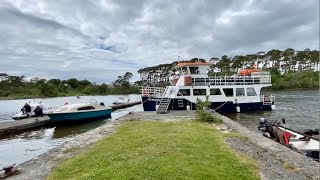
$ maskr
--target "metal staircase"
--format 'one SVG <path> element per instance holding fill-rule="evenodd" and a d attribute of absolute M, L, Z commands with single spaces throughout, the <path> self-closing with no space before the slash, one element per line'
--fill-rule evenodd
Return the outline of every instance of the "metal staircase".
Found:
<path fill-rule="evenodd" d="M 167 112 L 171 99 L 172 98 L 162 98 L 160 102 L 159 107 L 157 109 L 157 113 L 159 114 L 163 114 Z"/>
<path fill-rule="evenodd" d="M 157 114 L 163 114 L 167 112 L 171 99 L 170 95 L 168 94 L 169 92 L 168 93 L 168 88 L 167 86 L 163 93 L 158 108 L 156 110 Z"/>

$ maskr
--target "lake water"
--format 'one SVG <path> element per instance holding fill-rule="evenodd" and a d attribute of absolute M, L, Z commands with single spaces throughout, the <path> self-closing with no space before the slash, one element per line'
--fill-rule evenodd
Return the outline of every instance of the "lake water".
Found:
<path fill-rule="evenodd" d="M 70 126 L 63 126 L 40 128 L 29 131 L 22 132 L 11 136 L 0 137 L 0 168 L 4 165 L 15 163 L 19 164 L 35 157 L 59 145 L 67 140 L 72 138 L 76 135 L 87 131 L 109 122 L 132 111 L 143 111 L 141 104 L 128 108 L 116 111 L 112 113 L 112 118 L 99 120 L 92 122 Z M 245 113 L 233 113 L 225 114 L 226 116 L 255 131 L 260 117 L 265 117 L 272 120 L 281 120 L 281 118 L 287 118 L 287 126 L 294 129 L 312 129 L 319 128 L 320 103 L 319 90 L 292 90 L 290 91 L 279 91 L 273 92 L 276 96 L 276 111 L 265 111 Z M 12 115 L 18 112 L 25 102 L 34 101 L 32 100 L 2 100 L 0 103 L 0 122 L 6 120 L 11 119 Z M 110 95 L 108 96 L 83 96 L 79 101 L 89 101 L 93 99 L 99 102 L 103 102 L 107 105 L 111 105 L 113 101 L 117 100 L 121 97 L 134 101 L 140 99 L 140 95 Z M 51 98 L 39 99 L 46 108 L 62 106 L 65 102 L 72 103 L 77 101 L 75 97 L 60 97 L 56 98 Z"/>
<path fill-rule="evenodd" d="M 126 114 L 131 111 L 143 111 L 141 104 L 124 109 L 119 109 L 112 113 L 112 118 L 99 120 L 91 122 L 74 125 L 63 126 L 61 125 L 54 127 L 39 128 L 29 131 L 27 131 L 8 136 L 0 137 L 0 168 L 5 165 L 16 163 L 19 164 L 31 159 L 61 144 L 67 140 L 73 138 L 75 135 L 80 134 L 95 128 L 103 124 L 108 123 Z M 67 97 L 49 98 L 39 99 L 36 101 L 41 101 L 45 108 L 58 107 L 62 106 L 66 102 L 71 103 L 79 101 L 86 102 L 92 100 L 96 100 L 99 102 L 103 102 L 107 105 L 111 105 L 113 101 L 118 100 L 122 96 L 125 100 L 136 101 L 140 100 L 140 95 L 110 95 L 108 96 L 83 96 L 78 100 L 74 97 Z M 25 99 L 23 100 L 0 100 L 0 126 L 2 121 L 10 120 L 12 115 L 18 112 L 25 102 L 34 102 L 34 100 Z"/>
<path fill-rule="evenodd" d="M 276 96 L 276 100 L 275 104 L 276 108 L 274 111 L 265 111 L 242 113 L 234 113 L 224 114 L 228 117 L 253 130 L 255 130 L 259 120 L 259 118 L 264 117 L 270 120 L 279 120 L 281 123 L 281 118 L 286 118 L 286 127 L 298 130 L 305 129 L 312 129 L 319 128 L 320 106 L 320 101 L 319 90 L 287 90 L 285 91 L 276 91 L 272 93 Z"/>

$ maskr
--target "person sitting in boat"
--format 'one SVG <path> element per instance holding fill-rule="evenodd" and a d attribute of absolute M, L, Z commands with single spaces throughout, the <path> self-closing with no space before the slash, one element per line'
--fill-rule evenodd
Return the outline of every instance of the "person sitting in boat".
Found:
<path fill-rule="evenodd" d="M 34 110 L 35 116 L 38 117 L 42 116 L 43 115 L 43 111 L 41 107 L 37 106 L 36 107 Z"/>
<path fill-rule="evenodd" d="M 23 114 L 26 114 L 29 115 L 27 114 L 31 112 L 31 108 L 29 104 L 27 103 L 25 103 L 25 104 L 22 108 L 21 110 Z"/>

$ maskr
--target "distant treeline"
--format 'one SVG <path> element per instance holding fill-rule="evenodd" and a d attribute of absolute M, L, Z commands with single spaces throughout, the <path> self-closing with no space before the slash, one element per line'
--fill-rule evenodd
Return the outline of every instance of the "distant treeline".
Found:
<path fill-rule="evenodd" d="M 283 51 L 275 49 L 273 49 L 267 52 L 258 52 L 254 54 L 239 55 L 231 57 L 224 55 L 221 58 L 217 57 L 213 57 L 207 60 L 198 58 L 193 58 L 187 62 L 208 62 L 213 63 L 208 74 L 212 76 L 217 75 L 229 75 L 236 74 L 240 69 L 253 68 L 254 64 L 260 69 L 272 72 L 272 89 L 281 89 L 304 88 L 319 88 L 319 51 L 307 49 L 303 50 L 295 50 L 292 48 L 288 48 Z M 177 61 L 167 64 L 161 64 L 157 66 L 143 68 L 138 71 L 139 72 L 141 79 L 135 83 L 139 85 L 161 86 L 165 86 L 169 84 L 169 80 L 168 77 L 177 70 L 176 67 Z"/>
<path fill-rule="evenodd" d="M 67 80 L 53 79 L 47 80 L 45 79 L 33 78 L 29 81 L 27 81 L 25 76 L 11 76 L 5 73 L 0 73 L 0 97 L 4 99 L 43 97 L 69 96 L 78 95 L 98 95 L 121 94 L 128 94 L 139 93 L 138 87 L 131 85 L 129 81 L 132 77 L 132 73 L 128 72 L 123 76 L 119 76 L 112 84 L 108 85 L 104 83 L 99 85 L 91 82 L 87 80 L 79 80 L 72 78 Z"/>
<path fill-rule="evenodd" d="M 281 75 L 280 71 L 274 70 L 271 71 L 272 79 L 272 89 L 276 90 L 289 89 L 301 88 L 306 89 L 314 89 L 319 88 L 319 72 L 309 71 L 298 72 L 290 71 L 285 74 Z"/>

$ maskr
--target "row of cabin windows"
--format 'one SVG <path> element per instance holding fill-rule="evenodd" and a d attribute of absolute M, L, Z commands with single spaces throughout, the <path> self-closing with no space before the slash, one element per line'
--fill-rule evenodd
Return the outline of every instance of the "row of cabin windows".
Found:
<path fill-rule="evenodd" d="M 207 95 L 206 90 L 207 89 L 193 89 L 193 94 L 194 96 L 198 96 Z M 228 97 L 233 97 L 234 95 L 234 93 L 233 88 L 223 88 L 223 91 L 227 98 Z M 178 95 L 179 96 L 190 96 L 190 89 L 180 89 Z M 222 95 L 222 94 L 219 88 L 212 88 L 214 89 L 210 89 L 210 95 Z M 243 88 L 235 88 L 236 90 L 236 96 L 245 96 L 245 89 Z M 247 88 L 247 96 L 256 96 L 256 92 L 255 92 L 254 88 Z"/>

